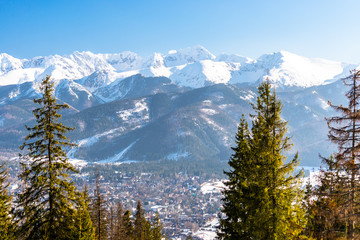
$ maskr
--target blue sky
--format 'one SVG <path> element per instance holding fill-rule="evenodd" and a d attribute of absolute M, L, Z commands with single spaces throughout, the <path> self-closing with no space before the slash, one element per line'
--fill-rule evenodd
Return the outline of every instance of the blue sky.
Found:
<path fill-rule="evenodd" d="M 255 58 L 264 53 L 285 50 L 308 57 L 320 57 L 340 61 L 360 63 L 360 19 L 359 15 L 360 1 L 356 0 L 210 0 L 133 0 L 70 0 L 0 0 L 0 52 L 4 52 L 19 58 L 28 58 L 40 55 L 61 54 L 68 54 L 76 50 L 83 51 L 87 50 L 97 53 L 114 53 L 128 50 L 146 56 L 154 52 L 162 52 L 197 45 L 202 45 L 214 54 L 225 53 L 233 53 Z"/>

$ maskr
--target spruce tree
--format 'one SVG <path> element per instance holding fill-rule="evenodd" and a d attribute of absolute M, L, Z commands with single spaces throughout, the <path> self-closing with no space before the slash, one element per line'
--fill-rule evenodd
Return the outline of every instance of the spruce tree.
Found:
<path fill-rule="evenodd" d="M 14 236 L 14 224 L 10 215 L 11 207 L 11 197 L 8 192 L 7 188 L 9 184 L 7 183 L 6 182 L 8 173 L 4 167 L 5 164 L 1 164 L 3 165 L 0 165 L 0 215 L 0 239 L 7 240 L 15 239 Z"/>
<path fill-rule="evenodd" d="M 154 220 L 152 221 L 151 238 L 153 240 L 160 240 L 164 238 L 166 236 L 162 233 L 163 227 L 163 226 L 161 222 L 160 221 L 159 213 L 156 213 Z"/>
<path fill-rule="evenodd" d="M 124 238 L 121 238 L 125 240 L 130 240 L 135 239 L 134 231 L 134 227 L 133 224 L 131 220 L 131 214 L 130 210 L 126 210 L 123 217 L 124 229 Z"/>
<path fill-rule="evenodd" d="M 346 188 L 346 182 L 343 175 L 338 170 L 339 166 L 333 156 L 329 158 L 322 158 L 327 167 L 326 169 L 321 168 L 319 176 L 317 179 L 320 183 L 313 187 L 309 182 L 306 187 L 305 204 L 307 211 L 307 216 L 308 220 L 306 230 L 306 235 L 315 239 L 341 239 L 346 237 L 346 226 L 347 224 L 345 218 L 346 209 L 344 207 L 344 199 L 340 193 Z"/>
<path fill-rule="evenodd" d="M 108 235 L 107 226 L 107 218 L 108 214 L 106 206 L 106 202 L 105 198 L 102 193 L 101 195 L 100 188 L 100 176 L 97 169 L 96 187 L 95 192 L 90 206 L 91 218 L 95 231 L 95 239 L 98 240 L 102 240 L 107 239 Z"/>
<path fill-rule="evenodd" d="M 78 199 L 79 204 L 78 204 L 75 215 L 76 223 L 75 221 L 73 233 L 74 232 L 75 233 L 73 239 L 84 240 L 94 240 L 95 238 L 95 234 L 94 230 L 89 211 L 88 212 L 89 200 L 87 188 L 86 185 L 84 191 L 79 194 Z"/>
<path fill-rule="evenodd" d="M 136 239 L 139 240 L 145 240 L 146 224 L 146 220 L 144 214 L 145 214 L 140 200 L 138 200 L 137 205 L 135 216 L 134 229 L 134 234 Z"/>
<path fill-rule="evenodd" d="M 108 219 L 109 219 L 109 223 L 108 230 L 109 228 L 108 235 L 108 239 L 111 240 L 115 240 L 116 226 L 116 218 L 115 211 L 112 203 L 110 206 L 109 216 Z"/>
<path fill-rule="evenodd" d="M 234 152 L 229 161 L 230 171 L 225 172 L 229 180 L 224 184 L 228 187 L 224 190 L 222 213 L 218 230 L 218 239 L 294 239 L 300 236 L 304 226 L 304 211 L 301 204 L 303 193 L 300 189 L 300 179 L 302 171 L 295 175 L 294 171 L 299 162 L 297 154 L 286 164 L 285 152 L 291 148 L 290 139 L 286 135 L 287 130 L 286 123 L 280 117 L 282 106 L 275 93 L 270 90 L 270 85 L 267 81 L 259 85 L 257 101 L 253 106 L 255 114 L 250 116 L 254 119 L 250 131 L 244 115 L 241 119 L 236 137 L 236 147 L 232 148 Z"/>
<path fill-rule="evenodd" d="M 123 207 L 120 201 L 117 204 L 116 210 L 116 214 L 115 231 L 115 239 L 117 240 L 121 239 L 125 239 L 125 228 L 123 218 L 124 214 Z"/>
<path fill-rule="evenodd" d="M 69 231 L 76 220 L 73 218 L 77 203 L 77 198 L 74 184 L 69 177 L 69 173 L 73 173 L 77 171 L 68 160 L 65 150 L 66 147 L 74 146 L 65 135 L 71 128 L 64 126 L 59 120 L 62 116 L 57 112 L 70 107 L 65 104 L 58 104 L 54 96 L 54 85 L 51 81 L 49 75 L 41 82 L 40 89 L 44 95 L 40 98 L 33 101 L 41 106 L 33 111 L 36 121 L 35 127 L 25 127 L 29 132 L 25 139 L 24 143 L 20 148 L 26 154 L 20 154 L 22 171 L 19 177 L 23 183 L 22 192 L 18 194 L 16 199 L 17 207 L 16 216 L 19 221 L 18 238 L 23 239 L 68 239 L 73 232 Z"/>

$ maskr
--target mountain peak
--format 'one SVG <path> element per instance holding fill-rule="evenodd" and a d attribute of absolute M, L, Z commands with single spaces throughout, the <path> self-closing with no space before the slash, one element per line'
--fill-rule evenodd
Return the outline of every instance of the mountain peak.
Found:
<path fill-rule="evenodd" d="M 341 78 L 345 70 L 343 63 L 324 59 L 303 57 L 287 51 L 281 51 L 263 55 L 258 59 L 258 64 L 262 66 L 262 68 L 268 72 L 263 76 L 263 80 L 267 78 L 276 86 L 288 86 L 307 87 L 327 84 Z"/>
<path fill-rule="evenodd" d="M 164 62 L 166 67 L 172 67 L 181 65 L 191 63 L 197 62 L 203 60 L 213 60 L 217 57 L 210 52 L 205 48 L 203 46 L 197 45 L 198 46 L 189 47 L 177 50 L 173 50 L 169 51 L 167 55 L 164 56 Z"/>
<path fill-rule="evenodd" d="M 116 80 L 120 80 L 138 73 L 148 77 L 161 76 L 170 78 L 180 86 L 196 88 L 211 84 L 222 83 L 253 83 L 268 78 L 277 86 L 285 86 L 308 87 L 326 84 L 342 77 L 347 74 L 349 69 L 357 66 L 321 59 L 303 57 L 287 51 L 281 51 L 263 55 L 255 60 L 235 54 L 221 54 L 217 57 L 201 45 L 175 50 L 170 50 L 167 54 L 156 53 L 146 58 L 139 56 L 135 53 L 128 51 L 112 54 L 95 54 L 89 51 L 75 51 L 71 54 L 62 56 L 58 55 L 53 55 L 42 57 L 37 57 L 27 60 L 17 59 L 5 53 L 0 54 L 0 85 L 18 84 L 24 82 L 41 80 L 46 74 L 50 74 L 54 80 L 68 79 L 84 81 L 89 89 L 94 90 L 104 84 L 106 85 Z"/>
<path fill-rule="evenodd" d="M 21 60 L 13 57 L 11 55 L 4 53 L 0 53 L 0 75 L 16 69 L 22 68 L 23 65 Z"/>

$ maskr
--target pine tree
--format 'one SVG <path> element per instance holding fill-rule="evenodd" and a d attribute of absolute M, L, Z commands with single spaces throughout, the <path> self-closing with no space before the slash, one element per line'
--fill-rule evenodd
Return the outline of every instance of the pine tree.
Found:
<path fill-rule="evenodd" d="M 145 240 L 145 230 L 146 230 L 145 226 L 146 220 L 144 214 L 145 214 L 140 200 L 138 200 L 137 205 L 135 216 L 134 229 L 135 238 L 138 240 Z"/>
<path fill-rule="evenodd" d="M 7 191 L 8 183 L 6 183 L 8 173 L 7 172 L 4 168 L 5 164 L 1 164 L 3 165 L 0 165 L 0 169 L 2 169 L 0 172 L 0 239 L 7 240 L 15 239 L 13 234 L 14 230 L 14 224 L 10 215 L 11 207 L 11 197 Z"/>
<path fill-rule="evenodd" d="M 236 137 L 236 141 L 237 147 L 231 149 L 235 152 L 230 159 L 228 163 L 233 170 L 224 173 L 228 176 L 228 181 L 224 184 L 228 187 L 224 192 L 223 205 L 222 212 L 225 217 L 220 219 L 220 225 L 218 233 L 219 239 L 245 239 L 252 234 L 250 233 L 253 231 L 251 223 L 255 223 L 256 218 L 254 221 L 257 208 L 257 201 L 253 201 L 257 195 L 251 192 L 256 186 L 257 178 L 255 174 L 250 151 L 250 144 L 251 140 L 247 122 L 246 121 L 243 116 L 238 127 L 238 131 Z"/>
<path fill-rule="evenodd" d="M 92 200 L 90 208 L 91 214 L 91 218 L 95 231 L 95 239 L 98 240 L 102 240 L 107 239 L 108 235 L 107 226 L 107 215 L 108 215 L 106 206 L 106 202 L 104 196 L 101 194 L 100 189 L 100 176 L 97 169 L 96 189 L 95 190 L 94 196 Z"/>
<path fill-rule="evenodd" d="M 143 225 L 142 238 L 139 239 L 143 240 L 151 240 L 155 239 L 153 237 L 152 225 L 150 221 L 145 220 L 144 224 Z"/>
<path fill-rule="evenodd" d="M 305 205 L 307 210 L 307 216 L 308 220 L 306 230 L 307 235 L 315 239 L 340 239 L 345 237 L 346 223 L 344 216 L 345 211 L 344 206 L 343 199 L 340 193 L 346 188 L 343 174 L 339 174 L 338 168 L 339 166 L 332 155 L 330 158 L 322 158 L 328 169 L 321 169 L 318 177 L 319 185 L 313 186 L 309 183 L 307 184 L 306 189 Z"/>
<path fill-rule="evenodd" d="M 108 237 L 109 235 L 108 239 L 110 240 L 114 240 L 115 230 L 115 215 L 113 206 L 111 203 L 109 214 L 109 218 L 108 216 L 109 222 L 109 230 Z"/>
<path fill-rule="evenodd" d="M 151 238 L 153 240 L 160 240 L 164 238 L 165 237 L 163 233 L 162 234 L 163 227 L 163 225 L 160 221 L 159 213 L 156 213 L 154 220 L 152 221 Z"/>
<path fill-rule="evenodd" d="M 286 123 L 280 117 L 282 106 L 275 93 L 270 91 L 270 83 L 264 82 L 259 87 L 257 101 L 253 106 L 256 114 L 251 116 L 253 119 L 251 133 L 244 117 L 240 121 L 236 138 L 236 147 L 232 148 L 234 152 L 229 161 L 231 170 L 225 173 L 230 180 L 224 184 L 228 187 L 224 191 L 222 214 L 218 234 L 218 239 L 294 239 L 300 236 L 304 226 L 304 211 L 301 204 L 303 193 L 300 189 L 300 177 L 302 173 L 294 174 L 294 170 L 299 162 L 297 154 L 289 163 L 285 163 L 286 158 L 284 154 L 291 146 L 289 139 L 286 135 Z"/>
<path fill-rule="evenodd" d="M 79 194 L 79 203 L 75 215 L 76 220 L 73 232 L 75 232 L 75 237 L 74 235 L 73 239 L 84 240 L 94 240 L 95 238 L 95 234 L 89 211 L 88 212 L 89 200 L 88 193 L 86 185 L 84 191 Z"/>
<path fill-rule="evenodd" d="M 33 111 L 36 119 L 36 125 L 33 127 L 25 127 L 30 132 L 25 139 L 24 144 L 19 148 L 24 151 L 27 151 L 25 155 L 20 154 L 22 171 L 19 177 L 23 182 L 23 187 L 22 192 L 18 195 L 16 200 L 17 206 L 16 216 L 19 221 L 18 238 L 29 239 L 69 239 L 69 235 L 73 234 L 69 230 L 75 221 L 72 217 L 76 208 L 77 202 L 76 192 L 74 184 L 70 179 L 68 174 L 76 172 L 76 170 L 68 160 L 64 148 L 73 146 L 66 137 L 65 134 L 72 129 L 63 125 L 59 120 L 62 116 L 57 112 L 70 106 L 63 104 L 58 104 L 54 96 L 54 85 L 51 81 L 49 75 L 40 84 L 40 89 L 43 93 L 42 97 L 33 101 L 41 106 Z"/>
<path fill-rule="evenodd" d="M 126 210 L 124 214 L 123 219 L 125 237 L 121 239 L 128 240 L 136 239 L 135 238 L 134 231 L 134 227 L 132 222 L 131 219 L 131 214 L 130 210 Z"/>
<path fill-rule="evenodd" d="M 123 239 L 125 239 L 126 234 L 125 233 L 125 228 L 123 219 L 124 215 L 123 207 L 120 201 L 117 203 L 116 212 L 115 230 L 115 234 L 114 239 L 118 240 Z"/>
<path fill-rule="evenodd" d="M 191 235 L 191 234 L 187 236 L 185 240 L 193 240 L 192 236 Z"/>

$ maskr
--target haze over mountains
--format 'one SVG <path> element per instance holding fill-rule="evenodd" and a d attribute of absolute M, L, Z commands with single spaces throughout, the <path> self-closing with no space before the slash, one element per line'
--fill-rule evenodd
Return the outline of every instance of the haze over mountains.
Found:
<path fill-rule="evenodd" d="M 358 66 L 322 59 L 311 59 L 283 51 L 264 55 L 257 59 L 252 59 L 232 54 L 223 54 L 216 56 L 203 47 L 197 46 L 163 54 L 157 53 L 145 58 L 131 52 L 125 52 L 117 54 L 94 54 L 90 52 L 78 52 L 65 56 L 56 55 L 29 59 L 17 59 L 5 53 L 0 54 L 0 144 L 1 152 L 16 151 L 26 133 L 24 126 L 32 117 L 32 99 L 39 96 L 39 82 L 48 74 L 54 79 L 56 87 L 56 98 L 71 105 L 70 112 L 64 113 L 63 120 L 67 126 L 75 126 L 76 130 L 71 134 L 71 138 L 79 144 L 79 148 L 70 150 L 70 157 L 95 162 L 153 161 L 164 159 L 186 159 L 190 161 L 227 160 L 230 156 L 237 125 L 242 114 L 248 115 L 252 110 L 250 104 L 256 97 L 256 88 L 261 81 L 269 79 L 284 104 L 283 118 L 289 121 L 289 132 L 293 137 L 294 147 L 292 153 L 299 151 L 303 166 L 318 166 L 320 162 L 317 154 L 327 155 L 335 151 L 327 140 L 327 127 L 323 117 L 335 115 L 326 102 L 331 99 L 335 104 L 346 103 L 344 95 L 346 90 L 340 79 L 348 75 L 350 70 Z"/>

